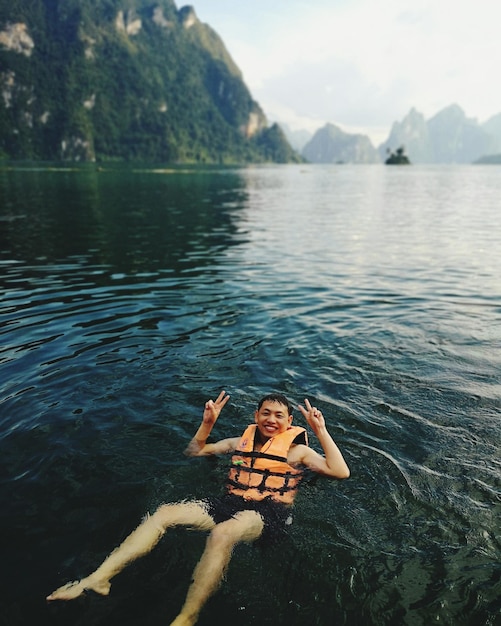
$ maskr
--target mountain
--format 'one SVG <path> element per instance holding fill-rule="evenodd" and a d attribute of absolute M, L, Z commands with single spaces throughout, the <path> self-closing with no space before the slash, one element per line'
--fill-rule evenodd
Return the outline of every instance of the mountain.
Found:
<path fill-rule="evenodd" d="M 367 136 L 358 134 L 352 134 L 346 133 L 336 126 L 332 124 L 327 124 L 319 129 L 305 146 L 302 151 L 302 156 L 312 163 L 380 163 L 380 159 L 376 150 Z"/>
<path fill-rule="evenodd" d="M 387 141 L 379 147 L 378 151 L 383 160 L 397 147 L 404 146 L 413 163 L 428 163 L 433 161 L 433 147 L 427 124 L 423 115 L 414 108 L 412 108 L 406 117 L 400 122 L 395 122 L 392 127 Z"/>
<path fill-rule="evenodd" d="M 500 114 L 495 115 L 482 124 L 481 127 L 489 136 L 491 139 L 490 154 L 501 153 L 501 112 Z"/>
<path fill-rule="evenodd" d="M 451 105 L 438 113 L 428 121 L 429 132 L 433 138 L 435 162 L 440 163 L 470 163 L 490 150 L 490 143 L 488 135 L 481 129 L 476 120 L 467 118 L 463 110 L 457 105 Z"/>
<path fill-rule="evenodd" d="M 481 157 L 473 163 L 476 163 L 474 164 L 489 165 L 500 165 L 501 163 L 501 154 L 497 153 L 499 154 L 494 154 L 488 155 Z"/>
<path fill-rule="evenodd" d="M 75 160 L 85 161 L 118 159 L 171 162 L 283 162 L 300 160 L 277 125 L 268 126 L 264 113 L 252 97 L 238 69 L 217 33 L 199 21 L 192 7 L 177 9 L 173 0 L 0 0 L 0 155 L 16 159 Z"/>
<path fill-rule="evenodd" d="M 305 129 L 293 130 L 285 123 L 279 121 L 279 125 L 282 129 L 288 141 L 295 151 L 296 150 L 300 154 L 304 147 L 312 137 L 312 133 Z"/>
<path fill-rule="evenodd" d="M 501 150 L 501 119 L 492 118 L 490 122 L 480 126 L 476 120 L 467 117 L 462 109 L 456 103 L 440 111 L 427 122 L 423 115 L 413 108 L 401 122 L 394 122 L 388 140 L 379 146 L 378 150 L 382 158 L 389 151 L 398 146 L 404 146 L 410 158 L 413 163 L 471 163 L 483 155 L 496 151 L 496 144 Z M 497 129 L 497 141 L 493 129 Z"/>

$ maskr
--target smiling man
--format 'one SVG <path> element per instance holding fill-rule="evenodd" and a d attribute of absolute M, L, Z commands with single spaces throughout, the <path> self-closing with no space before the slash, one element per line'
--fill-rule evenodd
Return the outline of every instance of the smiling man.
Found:
<path fill-rule="evenodd" d="M 276 541 L 290 522 L 291 507 L 306 468 L 329 477 L 343 479 L 349 476 L 349 469 L 339 449 L 328 432 L 321 411 L 305 400 L 305 406 L 298 407 L 320 442 L 324 455 L 318 453 L 308 446 L 307 434 L 304 428 L 292 425 L 292 406 L 282 394 L 270 394 L 261 399 L 254 415 L 255 423 L 247 427 L 242 436 L 208 443 L 209 436 L 229 396 L 223 390 L 216 400 L 206 402 L 201 425 L 185 451 L 188 456 L 205 456 L 221 454 L 232 454 L 225 495 L 221 497 L 161 505 L 153 515 L 147 516 L 140 526 L 107 558 L 97 570 L 84 579 L 65 585 L 48 596 L 47 600 L 68 600 L 78 597 L 88 589 L 107 596 L 111 586 L 110 581 L 131 562 L 151 551 L 169 527 L 184 526 L 193 529 L 210 531 L 204 552 L 195 569 L 185 602 L 180 613 L 170 626 L 190 626 L 196 623 L 201 609 L 220 584 L 235 546 L 241 542 L 261 541 L 266 542 Z"/>

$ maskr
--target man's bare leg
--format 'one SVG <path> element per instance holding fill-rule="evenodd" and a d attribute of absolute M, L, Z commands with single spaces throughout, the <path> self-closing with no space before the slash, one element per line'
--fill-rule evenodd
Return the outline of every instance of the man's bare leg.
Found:
<path fill-rule="evenodd" d="M 194 571 L 192 582 L 189 588 L 185 602 L 180 613 L 170 626 L 193 626 L 196 622 L 200 612 L 206 601 L 217 589 L 229 564 L 234 546 L 241 541 L 254 541 L 261 535 L 264 525 L 261 516 L 254 511 L 242 511 L 230 520 L 217 524 L 212 531 L 208 538 L 205 550 Z"/>
<path fill-rule="evenodd" d="M 187 502 L 186 503 L 168 504 L 160 506 L 152 516 L 148 515 L 138 527 L 124 541 L 119 547 L 114 550 L 94 572 L 82 580 L 68 583 L 58 589 L 48 596 L 46 600 L 70 600 L 78 597 L 87 590 L 92 590 L 101 595 L 108 595 L 111 587 L 110 581 L 130 563 L 153 549 L 168 528 L 177 525 L 184 525 L 194 529 L 209 530 L 214 527 L 214 521 L 200 502 Z"/>

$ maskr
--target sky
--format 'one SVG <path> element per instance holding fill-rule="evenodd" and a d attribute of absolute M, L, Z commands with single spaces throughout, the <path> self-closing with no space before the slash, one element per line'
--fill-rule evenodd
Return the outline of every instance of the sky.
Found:
<path fill-rule="evenodd" d="M 393 123 L 402 120 L 413 106 L 428 119 L 450 104 L 459 104 L 467 116 L 482 122 L 501 111 L 501 80 L 499 76 L 499 63 L 501 59 L 500 12 L 497 0 L 330 0 L 189 0 L 199 19 L 217 32 L 243 74 L 244 81 L 270 121 L 286 123 L 292 130 L 306 129 L 313 132 L 327 123 L 335 124 L 346 132 L 367 134 L 376 147 L 387 139 Z"/>

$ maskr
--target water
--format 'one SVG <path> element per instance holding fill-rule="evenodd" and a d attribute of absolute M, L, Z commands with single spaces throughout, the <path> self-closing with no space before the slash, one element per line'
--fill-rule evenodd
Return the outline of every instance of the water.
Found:
<path fill-rule="evenodd" d="M 0 384 L 1 544 L 4 574 L 1 625 L 166 625 L 178 613 L 205 536 L 176 530 L 166 536 L 156 551 L 115 578 L 111 595 L 46 606 L 44 596 L 64 582 L 87 574 L 160 502 L 218 492 L 226 471 L 224 460 L 186 459 L 181 453 L 198 426 L 204 401 L 224 388 L 233 396 L 215 428 L 216 438 L 238 435 L 252 415 L 256 399 L 271 390 L 285 392 L 296 404 L 307 397 L 321 407 L 353 473 L 348 481 L 313 480 L 299 495 L 291 534 L 284 544 L 267 552 L 246 545 L 237 548 L 224 585 L 204 609 L 199 624 L 318 625 L 501 625 L 500 491 L 501 252 L 499 242 L 500 168 L 487 166 L 385 168 L 376 166 L 288 166 L 236 168 L 40 168 L 28 166 L 0 169 Z"/>

